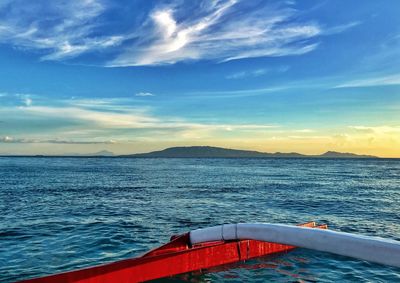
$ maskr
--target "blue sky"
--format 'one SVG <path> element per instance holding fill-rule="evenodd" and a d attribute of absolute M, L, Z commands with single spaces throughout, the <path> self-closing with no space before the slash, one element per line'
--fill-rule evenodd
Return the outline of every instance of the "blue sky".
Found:
<path fill-rule="evenodd" d="M 100 0 L 53 1 L 2 0 L 0 6 L 0 154 L 60 154 L 92 152 L 105 149 L 119 154 L 152 150 L 177 145 L 210 145 L 267 151 L 294 151 L 306 153 L 320 153 L 327 150 L 348 151 L 386 156 L 400 156 L 400 3 L 396 1 L 217 1 L 122 1 Z"/>

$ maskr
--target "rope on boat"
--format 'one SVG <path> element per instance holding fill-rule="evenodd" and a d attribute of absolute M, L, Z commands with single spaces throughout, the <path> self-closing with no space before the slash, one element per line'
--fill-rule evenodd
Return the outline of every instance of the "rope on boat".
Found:
<path fill-rule="evenodd" d="M 204 242 L 224 240 L 243 240 L 247 239 L 278 243 L 336 254 L 396 267 L 400 267 L 400 241 L 398 241 L 376 237 L 366 236 L 329 230 L 279 224 L 257 223 L 242 223 L 238 224 L 228 224 L 190 231 L 190 240 L 192 244 L 196 244 Z"/>

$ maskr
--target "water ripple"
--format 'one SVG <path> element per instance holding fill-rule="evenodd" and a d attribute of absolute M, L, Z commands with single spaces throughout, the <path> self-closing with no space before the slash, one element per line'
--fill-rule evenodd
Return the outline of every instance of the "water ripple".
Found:
<path fill-rule="evenodd" d="M 168 240 L 171 235 L 206 226 L 240 222 L 275 222 L 292 224 L 313 220 L 326 223 L 333 229 L 400 240 L 400 160 L 231 159 L 173 159 L 77 158 L 0 158 L 0 282 L 9 282 L 134 257 Z M 400 282 L 400 269 L 393 268 L 333 255 L 298 248 L 291 253 L 261 258 L 242 263 L 211 269 L 212 273 L 192 273 L 158 281 L 163 282 L 333 282 Z"/>

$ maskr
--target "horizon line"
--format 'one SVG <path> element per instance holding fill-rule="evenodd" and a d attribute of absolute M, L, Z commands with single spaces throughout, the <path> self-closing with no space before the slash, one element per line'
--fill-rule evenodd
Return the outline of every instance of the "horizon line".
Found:
<path fill-rule="evenodd" d="M 248 157 L 251 158 L 317 158 L 321 158 L 324 154 L 329 153 L 346 154 L 350 154 L 358 156 L 367 156 L 364 158 L 385 159 L 396 159 L 400 158 L 400 157 L 383 157 L 378 155 L 374 155 L 363 153 L 346 152 L 331 150 L 326 150 L 321 153 L 317 154 L 307 154 L 295 151 L 286 152 L 278 151 L 272 152 L 255 150 L 253 149 L 241 149 L 224 147 L 205 145 L 189 145 L 187 146 L 177 146 L 165 147 L 161 149 L 144 152 L 131 153 L 115 154 L 114 152 L 107 150 L 102 150 L 94 152 L 78 153 L 40 154 L 42 153 L 32 154 L 4 153 L 0 153 L 0 157 L 115 157 L 130 157 L 134 158 L 136 154 L 137 155 L 142 155 L 157 152 L 163 151 L 168 149 L 177 148 L 212 148 L 229 150 L 236 151 L 244 151 L 256 153 L 267 154 L 297 154 L 302 156 L 294 157 L 278 157 L 274 156 L 268 157 L 269 156 L 261 157 Z M 230 158 L 242 158 L 240 157 L 227 157 Z M 102 155 L 101 152 L 108 153 Z M 221 158 L 220 156 L 215 158 Z M 155 158 L 153 157 L 147 157 L 150 158 Z"/>

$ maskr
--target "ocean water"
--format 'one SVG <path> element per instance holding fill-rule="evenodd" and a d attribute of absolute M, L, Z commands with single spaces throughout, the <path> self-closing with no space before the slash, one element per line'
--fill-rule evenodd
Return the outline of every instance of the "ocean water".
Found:
<path fill-rule="evenodd" d="M 10 282 L 134 257 L 169 240 L 171 235 L 198 228 L 226 223 L 249 222 L 264 222 L 294 224 L 313 220 L 327 224 L 332 229 L 400 240 L 400 160 L 320 159 L 139 159 L 117 158 L 12 158 L 0 157 L 0 282 Z M 157 282 L 384 282 L 400 282 L 400 269 L 301 248 L 287 254 L 271 256 L 210 270 L 210 272 L 185 274 L 171 279 L 164 279 Z"/>

